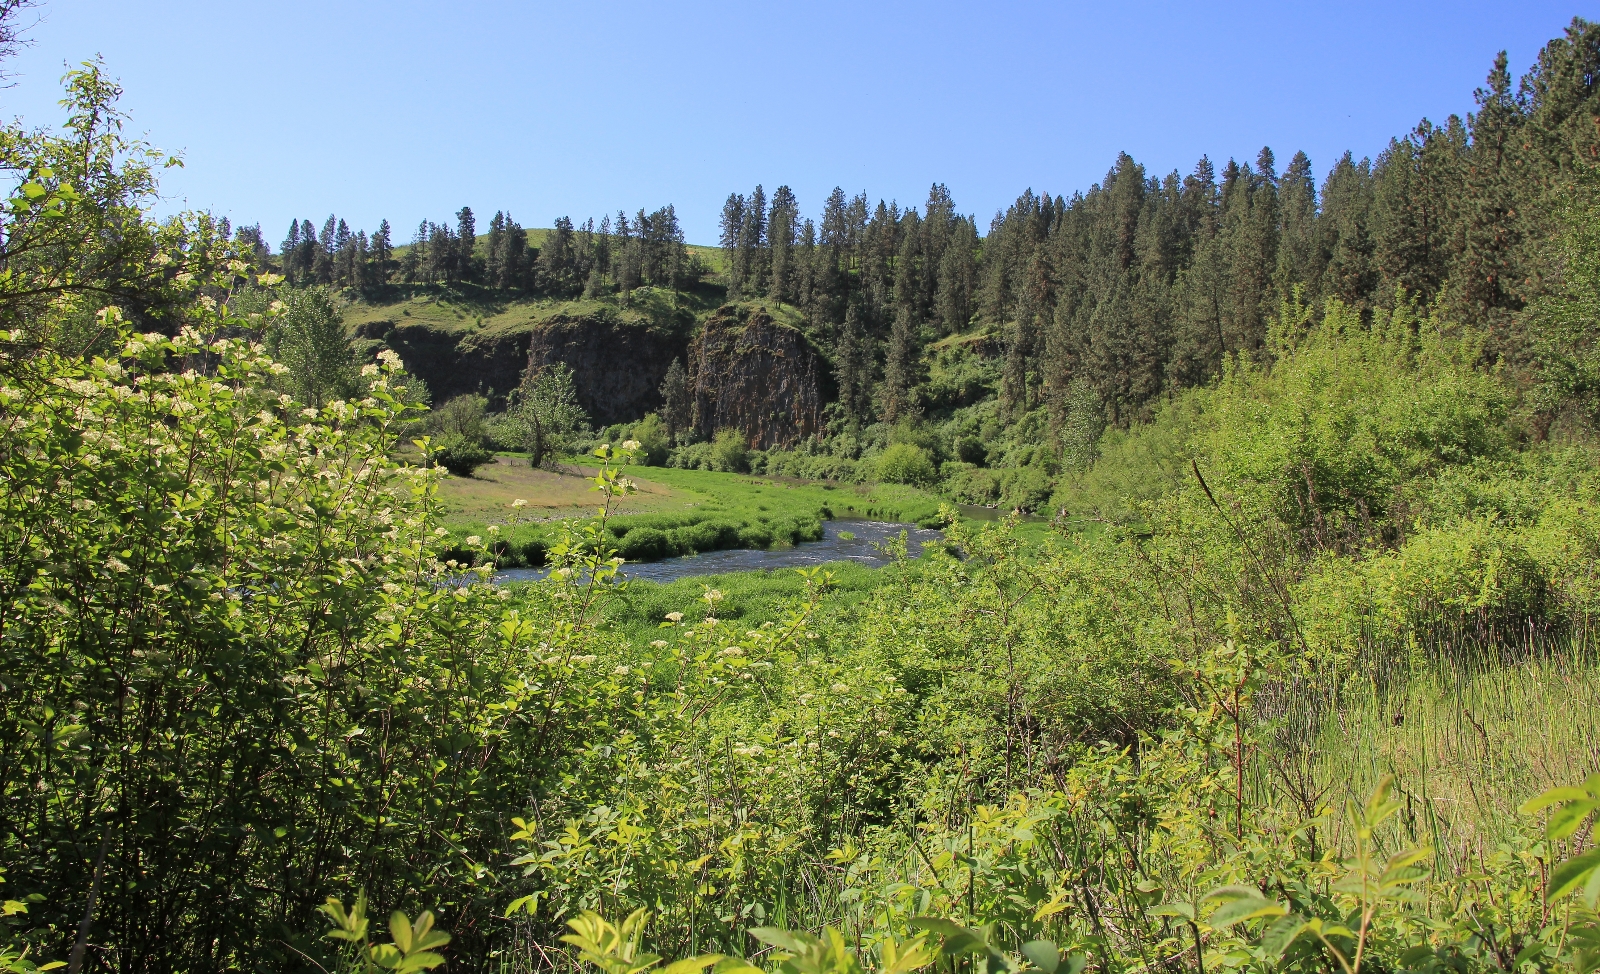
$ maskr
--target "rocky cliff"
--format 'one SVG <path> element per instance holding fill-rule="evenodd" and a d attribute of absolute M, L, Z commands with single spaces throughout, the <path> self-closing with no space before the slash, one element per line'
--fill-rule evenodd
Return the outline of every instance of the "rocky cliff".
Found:
<path fill-rule="evenodd" d="M 590 307 L 479 328 L 452 323 L 368 320 L 354 327 L 357 337 L 381 342 L 400 354 L 407 370 L 427 383 L 437 404 L 463 394 L 487 395 L 494 409 L 502 408 L 507 394 L 518 386 L 526 369 L 563 363 L 572 369 L 578 401 L 597 427 L 635 420 L 661 406 L 660 384 L 673 360 L 680 357 L 690 371 L 697 432 L 708 438 L 726 427 L 743 430 L 753 448 L 788 447 L 820 430 L 831 378 L 824 360 L 800 331 L 774 320 L 764 309 L 727 304 L 712 312 L 697 332 L 687 311 L 653 317 L 633 311 Z"/>
<path fill-rule="evenodd" d="M 709 438 L 724 428 L 742 429 L 753 448 L 788 447 L 821 430 L 827 371 L 821 356 L 801 332 L 775 321 L 765 310 L 726 305 L 710 315 L 694 342 L 692 376 L 695 427 L 699 435 Z"/>
<path fill-rule="evenodd" d="M 498 409 L 507 393 L 520 383 L 533 333 L 530 329 L 475 332 L 447 331 L 425 324 L 373 321 L 357 328 L 358 337 L 380 339 L 401 356 L 407 370 L 424 381 L 432 393 L 435 404 L 461 395 L 474 393 L 489 396 Z"/>
<path fill-rule="evenodd" d="M 598 427 L 636 419 L 662 405 L 659 388 L 673 359 L 687 357 L 684 336 L 675 330 L 605 311 L 579 317 L 557 315 L 540 322 L 529 343 L 525 363 L 536 368 L 562 361 L 572 369 L 578 401 Z"/>

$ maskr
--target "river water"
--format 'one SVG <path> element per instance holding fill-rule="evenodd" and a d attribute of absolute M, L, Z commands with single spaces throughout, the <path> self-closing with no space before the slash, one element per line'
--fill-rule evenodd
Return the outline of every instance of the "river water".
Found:
<path fill-rule="evenodd" d="M 783 548 L 722 550 L 650 562 L 624 564 L 622 572 L 626 578 L 662 582 L 700 575 L 813 566 L 829 562 L 852 561 L 874 567 L 889 563 L 888 555 L 874 546 L 896 537 L 904 529 L 908 534 L 908 552 L 913 557 L 919 555 L 923 543 L 940 539 L 942 532 L 909 524 L 846 518 L 823 521 L 824 539 Z M 546 577 L 546 569 L 511 569 L 498 574 L 495 581 L 503 583 L 535 581 Z"/>

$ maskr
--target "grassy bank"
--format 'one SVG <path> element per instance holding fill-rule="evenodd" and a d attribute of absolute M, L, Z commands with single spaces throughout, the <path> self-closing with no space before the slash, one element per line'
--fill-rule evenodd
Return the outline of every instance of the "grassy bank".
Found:
<path fill-rule="evenodd" d="M 765 549 L 821 539 L 822 521 L 844 516 L 932 524 L 942 500 L 914 487 L 886 484 L 842 486 L 727 473 L 635 466 L 626 471 L 639 490 L 623 499 L 606 524 L 622 557 L 636 562 L 701 552 L 739 548 Z M 471 478 L 450 477 L 440 488 L 446 523 L 455 537 L 489 536 L 494 527 L 500 567 L 538 567 L 562 530 L 562 521 L 593 515 L 599 500 L 588 481 L 594 470 L 576 464 L 559 473 L 532 469 L 514 458 L 503 456 Z"/>

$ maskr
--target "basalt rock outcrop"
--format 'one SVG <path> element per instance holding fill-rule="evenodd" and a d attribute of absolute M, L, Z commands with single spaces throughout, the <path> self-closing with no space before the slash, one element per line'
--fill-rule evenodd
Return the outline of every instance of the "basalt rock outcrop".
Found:
<path fill-rule="evenodd" d="M 709 438 L 722 429 L 735 428 L 744 432 L 752 448 L 789 447 L 821 430 L 828 372 L 821 356 L 801 332 L 776 321 L 764 310 L 728 305 L 710 315 L 694 343 L 692 369 L 694 421 L 698 435 Z"/>
<path fill-rule="evenodd" d="M 802 332 L 774 320 L 764 309 L 729 305 L 716 309 L 691 338 L 692 320 L 685 312 L 676 320 L 658 321 L 641 314 L 606 308 L 575 313 L 559 312 L 545 318 L 478 330 L 463 330 L 407 321 L 369 321 L 356 328 L 356 337 L 383 343 L 399 354 L 407 370 L 428 384 L 436 404 L 467 393 L 489 396 L 492 408 L 501 408 L 526 371 L 561 363 L 572 368 L 577 399 L 596 426 L 632 421 L 662 406 L 660 387 L 673 359 L 682 359 L 690 371 L 696 431 L 705 438 L 729 427 L 742 430 L 753 448 L 790 447 L 823 428 L 822 408 L 831 391 L 831 376 L 823 358 Z"/>
<path fill-rule="evenodd" d="M 680 333 L 645 320 L 634 320 L 608 311 L 580 316 L 557 315 L 540 322 L 528 346 L 526 364 L 536 369 L 559 362 L 572 368 L 578 402 L 597 426 L 635 420 L 662 405 L 660 387 L 672 360 L 686 356 L 685 338 Z"/>
<path fill-rule="evenodd" d="M 425 324 L 385 322 L 368 322 L 357 331 L 358 337 L 378 338 L 399 354 L 407 370 L 427 384 L 435 403 L 442 403 L 459 395 L 476 394 L 487 395 L 498 407 L 507 393 L 519 385 L 527 360 L 533 332 L 527 329 L 461 333 L 438 329 Z"/>

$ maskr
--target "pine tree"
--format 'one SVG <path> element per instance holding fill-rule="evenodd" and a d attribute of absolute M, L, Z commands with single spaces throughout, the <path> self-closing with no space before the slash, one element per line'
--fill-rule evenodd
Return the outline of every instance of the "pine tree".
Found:
<path fill-rule="evenodd" d="M 1310 160 L 1302 150 L 1295 154 L 1278 185 L 1281 231 L 1277 265 L 1274 274 L 1275 291 L 1280 299 L 1288 298 L 1297 283 L 1308 294 L 1314 293 L 1319 269 L 1316 265 L 1315 226 L 1317 211 L 1317 199 Z"/>
<path fill-rule="evenodd" d="M 1469 321 L 1491 323 L 1503 328 L 1508 313 L 1519 308 L 1516 256 L 1522 239 L 1522 225 L 1517 214 L 1521 132 L 1525 122 L 1522 103 L 1512 92 L 1506 56 L 1503 50 L 1497 57 L 1485 87 L 1475 92 L 1479 110 L 1469 118 L 1470 142 L 1461 235 L 1462 245 L 1454 274 L 1460 284 L 1454 297 L 1458 312 Z"/>
<path fill-rule="evenodd" d="M 476 244 L 475 217 L 470 207 L 464 205 L 456 214 L 457 218 L 455 274 L 462 281 L 476 281 L 479 277 L 475 252 Z"/>
<path fill-rule="evenodd" d="M 539 259 L 539 274 L 540 286 L 551 294 L 569 296 L 578 292 L 582 285 L 576 276 L 575 232 L 572 222 L 568 216 L 558 218 L 540 250 Z"/>
<path fill-rule="evenodd" d="M 284 274 L 290 284 L 298 284 L 298 270 L 297 257 L 301 239 L 299 220 L 291 220 L 291 226 L 282 243 L 280 252 L 282 256 Z"/>
<path fill-rule="evenodd" d="M 881 412 L 883 421 L 893 423 L 910 415 L 913 410 L 911 391 L 917 383 L 916 371 L 920 352 L 918 326 L 913 317 L 914 312 L 910 304 L 901 304 L 897 310 L 889 338 L 882 389 Z"/>
<path fill-rule="evenodd" d="M 843 419 L 852 426 L 865 425 L 871 397 L 871 364 L 867 357 L 856 301 L 850 301 L 843 320 L 837 331 L 834 350 L 836 379 L 838 387 L 838 403 Z"/>
<path fill-rule="evenodd" d="M 745 200 L 742 195 L 735 193 L 729 195 L 723 206 L 720 223 L 720 244 L 723 250 L 726 269 L 727 294 L 730 299 L 737 298 L 742 292 L 746 275 L 745 256 L 747 252 L 742 240 L 746 225 L 745 210 Z"/>
<path fill-rule="evenodd" d="M 505 214 L 501 211 L 497 210 L 491 220 L 489 232 L 486 241 L 486 256 L 484 268 L 485 281 L 491 286 L 500 287 L 505 275 L 504 272 L 506 236 L 505 229 Z"/>
<path fill-rule="evenodd" d="M 372 269 L 371 280 L 378 285 L 387 284 L 392 270 L 393 258 L 390 223 L 383 218 L 378 229 L 371 237 L 369 250 Z"/>
<path fill-rule="evenodd" d="M 934 304 L 941 334 L 953 334 L 967 329 L 974 310 L 974 296 L 978 274 L 976 259 L 979 243 L 974 222 L 969 219 L 958 219 L 949 233 L 938 263 Z"/>
<path fill-rule="evenodd" d="M 762 186 L 758 184 L 746 200 L 743 213 L 743 225 L 739 238 L 741 273 L 741 292 L 753 296 L 765 293 L 768 270 L 766 198 Z"/>
<path fill-rule="evenodd" d="M 1325 268 L 1321 279 L 1320 296 L 1335 298 L 1358 309 L 1370 307 L 1375 276 L 1372 264 L 1373 247 L 1369 224 L 1373 193 L 1373 183 L 1370 162 L 1363 158 L 1358 164 L 1347 151 L 1329 174 L 1322 192 L 1323 213 L 1318 223 L 1320 258 Z"/>
<path fill-rule="evenodd" d="M 788 186 L 780 186 L 773 194 L 767 230 L 770 249 L 770 279 L 767 296 L 774 302 L 796 304 L 795 287 L 794 250 L 799 229 L 799 209 L 795 196 Z"/>
<path fill-rule="evenodd" d="M 335 272 L 334 264 L 336 220 L 331 214 L 324 223 L 321 233 L 316 240 L 316 248 L 313 259 L 311 271 L 313 279 L 319 284 L 328 285 L 333 283 Z"/>
<path fill-rule="evenodd" d="M 663 398 L 663 417 L 667 424 L 669 441 L 676 442 L 679 435 L 688 433 L 692 419 L 692 403 L 687 373 L 679 358 L 675 358 L 667 371 L 659 391 Z"/>

